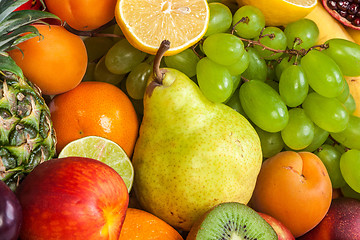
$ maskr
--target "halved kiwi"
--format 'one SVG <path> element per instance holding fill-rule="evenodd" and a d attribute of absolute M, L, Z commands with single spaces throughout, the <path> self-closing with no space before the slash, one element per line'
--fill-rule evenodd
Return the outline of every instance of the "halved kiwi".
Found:
<path fill-rule="evenodd" d="M 234 202 L 228 202 L 219 204 L 209 210 L 199 219 L 196 222 L 191 229 L 186 239 L 187 240 L 253 240 L 277 240 L 278 238 L 276 233 L 272 227 L 254 210 L 245 204 Z"/>

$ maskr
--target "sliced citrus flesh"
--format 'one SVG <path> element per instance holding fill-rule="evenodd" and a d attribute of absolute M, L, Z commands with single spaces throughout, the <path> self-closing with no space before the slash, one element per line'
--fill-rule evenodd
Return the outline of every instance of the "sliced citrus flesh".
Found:
<path fill-rule="evenodd" d="M 265 22 L 267 26 L 283 26 L 295 21 L 302 19 L 314 9 L 317 3 L 317 0 L 270 0 L 272 1 L 266 0 L 236 0 L 240 6 L 245 5 L 252 5 L 260 9 L 263 13 L 265 17 Z"/>
<path fill-rule="evenodd" d="M 68 157 L 72 156 L 85 157 L 95 159 L 100 161 L 106 164 L 114 169 L 122 178 L 129 192 L 132 188 L 134 175 L 134 170 L 131 162 L 125 151 L 117 144 L 114 142 L 105 138 L 96 136 L 88 136 L 73 141 L 67 144 L 61 151 L 58 156 L 58 158 Z"/>
<path fill-rule="evenodd" d="M 184 50 L 199 41 L 204 35 L 207 29 L 210 15 L 207 0 L 118 0 L 115 11 L 116 20 L 122 31 L 129 42 L 136 48 L 144 52 L 151 54 L 155 54 L 163 40 L 169 40 L 171 44 L 169 49 L 165 55 L 173 55 Z"/>

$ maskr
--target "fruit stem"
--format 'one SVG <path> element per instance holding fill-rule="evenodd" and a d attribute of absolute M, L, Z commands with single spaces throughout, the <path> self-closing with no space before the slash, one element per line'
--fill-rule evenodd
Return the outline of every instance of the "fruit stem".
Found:
<path fill-rule="evenodd" d="M 154 77 L 155 81 L 159 84 L 162 84 L 163 76 L 163 75 L 160 70 L 160 65 L 162 58 L 167 50 L 170 48 L 170 41 L 168 40 L 163 40 L 161 43 L 159 48 L 155 56 L 154 60 L 153 69 Z"/>

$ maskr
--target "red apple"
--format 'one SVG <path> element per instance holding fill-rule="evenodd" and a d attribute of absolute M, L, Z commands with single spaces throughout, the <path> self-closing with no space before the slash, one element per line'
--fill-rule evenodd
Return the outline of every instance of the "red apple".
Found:
<path fill-rule="evenodd" d="M 264 213 L 258 212 L 258 213 L 261 217 L 265 219 L 265 221 L 269 223 L 278 235 L 278 240 L 295 240 L 294 236 L 292 234 L 288 228 L 281 222 L 273 217 Z"/>
<path fill-rule="evenodd" d="M 299 240 L 360 240 L 360 201 L 352 198 L 341 197 L 333 200 L 329 209 L 329 210 L 321 222 L 314 228 L 299 238 Z"/>
<path fill-rule="evenodd" d="M 24 10 L 39 10 L 42 6 L 42 4 L 40 0 L 30 0 L 28 1 L 16 9 L 15 11 Z"/>
<path fill-rule="evenodd" d="M 118 240 L 129 201 L 129 195 L 125 183 L 117 172 L 107 165 L 97 160 L 79 157 L 68 157 L 45 161 L 36 167 L 21 183 L 17 189 L 17 195 L 23 210 L 23 224 L 20 231 L 20 236 L 21 240 L 53 240 L 57 239 L 86 240 Z"/>

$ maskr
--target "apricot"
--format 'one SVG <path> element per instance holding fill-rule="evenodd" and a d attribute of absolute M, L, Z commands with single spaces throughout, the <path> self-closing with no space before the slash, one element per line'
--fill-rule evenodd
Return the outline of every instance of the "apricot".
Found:
<path fill-rule="evenodd" d="M 256 211 L 265 213 L 281 221 L 292 233 L 295 237 L 299 237 L 314 228 L 323 218 L 326 214 L 330 206 L 332 198 L 332 187 L 330 179 L 326 169 L 320 158 L 310 152 L 303 152 L 285 151 L 265 160 L 260 171 L 251 201 L 251 205 Z"/>
<path fill-rule="evenodd" d="M 18 44 L 19 49 L 15 49 L 9 52 L 10 56 L 14 59 L 18 66 L 20 66 L 28 80 L 37 85 L 45 95 L 54 95 L 66 92 L 76 87 L 81 81 L 86 71 L 87 65 L 87 51 L 84 43 L 80 37 L 67 31 L 64 27 L 56 25 L 35 25 L 42 37 L 35 37 Z"/>
<path fill-rule="evenodd" d="M 58 16 L 61 20 L 66 22 L 69 26 L 77 30 L 82 31 L 90 31 L 100 27 L 113 19 L 115 14 L 114 10 L 116 5 L 117 0 L 101 0 L 103 1 L 95 0 L 61 0 L 63 1 L 55 0 L 45 0 L 45 3 L 48 9 L 48 11 Z"/>

